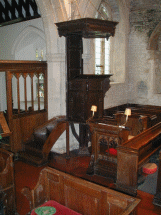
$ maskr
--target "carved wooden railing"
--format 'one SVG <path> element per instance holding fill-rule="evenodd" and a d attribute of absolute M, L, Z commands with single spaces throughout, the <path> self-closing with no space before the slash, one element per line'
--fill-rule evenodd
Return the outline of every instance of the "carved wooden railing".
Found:
<path fill-rule="evenodd" d="M 16 152 L 22 149 L 22 142 L 26 141 L 30 137 L 33 132 L 33 129 L 41 124 L 47 120 L 47 108 L 48 110 L 47 103 L 47 63 L 42 61 L 0 61 L 0 71 L 5 71 L 6 75 L 6 90 L 7 108 L 6 115 L 9 127 L 12 133 L 10 141 L 11 149 L 12 151 Z M 40 85 L 40 76 L 43 77 L 43 88 L 44 86 L 43 102 L 41 101 L 39 83 Z M 22 91 L 24 91 L 24 95 L 23 101 L 25 107 L 21 108 L 22 104 L 21 95 L 22 97 Z M 39 106 L 35 109 L 35 103 Z M 30 84 L 28 86 L 27 84 L 30 80 Z M 34 101 L 36 97 L 36 102 Z M 28 95 L 31 94 L 31 96 Z M 43 106 L 40 105 L 43 104 Z"/>

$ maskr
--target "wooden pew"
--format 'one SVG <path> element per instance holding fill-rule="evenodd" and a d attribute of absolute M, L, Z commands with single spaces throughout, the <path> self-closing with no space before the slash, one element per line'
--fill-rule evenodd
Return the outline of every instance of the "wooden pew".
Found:
<path fill-rule="evenodd" d="M 5 149 L 8 150 L 10 149 L 9 141 L 9 137 L 10 137 L 12 133 L 11 133 L 7 123 L 4 115 L 3 112 L 0 112 L 0 137 L 1 135 L 0 142 L 0 147 Z M 7 143 L 9 144 L 6 144 Z"/>
<path fill-rule="evenodd" d="M 138 175 L 140 171 L 141 173 L 142 166 L 149 161 L 150 156 L 154 154 L 155 152 L 161 148 L 161 122 L 139 134 L 130 140 L 127 141 L 123 144 L 118 146 L 117 151 L 117 179 L 116 183 L 117 189 L 123 192 L 127 193 L 131 195 L 136 195 L 137 193 L 137 187 Z"/>
<path fill-rule="evenodd" d="M 128 138 L 132 138 L 143 131 L 147 129 L 147 117 L 141 117 L 137 115 L 135 115 L 129 116 L 128 122 L 125 125 L 125 117 L 126 116 L 121 113 L 120 113 L 116 115 L 114 119 L 108 118 L 110 117 L 105 117 L 101 119 L 96 120 L 92 119 L 87 122 L 90 128 L 92 139 L 91 138 L 92 148 L 91 159 L 88 170 L 87 169 L 87 174 L 96 174 L 111 178 L 112 177 L 115 181 L 117 177 L 117 155 L 113 155 L 109 154 L 110 148 L 117 150 L 118 145 L 122 145 L 130 139 Z"/>
<path fill-rule="evenodd" d="M 153 204 L 161 207 L 161 151 L 159 154 L 159 167 L 158 172 L 157 183 L 156 194 L 154 195 Z"/>
<path fill-rule="evenodd" d="M 92 174 L 96 174 L 101 175 L 107 177 L 113 178 L 116 183 L 116 188 L 121 191 L 135 196 L 137 193 L 137 184 L 139 176 L 142 172 L 142 166 L 149 161 L 150 156 L 154 153 L 161 148 L 161 122 L 157 123 L 159 118 L 160 120 L 161 108 L 159 107 L 135 105 L 132 109 L 132 115 L 128 119 L 127 123 L 125 123 L 125 118 L 123 109 L 125 106 L 118 107 L 119 112 L 116 112 L 117 108 L 111 109 L 110 110 L 112 121 L 117 121 L 117 129 L 114 124 L 110 124 L 110 120 L 106 122 L 101 119 L 93 120 L 93 122 L 88 121 L 89 126 L 92 134 L 92 150 L 91 159 L 87 173 Z M 117 138 L 123 140 L 118 142 L 115 147 L 117 151 L 117 155 L 115 156 L 107 154 L 106 151 L 110 144 L 106 141 L 107 143 L 102 151 L 101 143 L 100 139 L 102 138 L 108 141 L 110 138 L 115 139 L 116 135 Z M 125 125 L 129 130 L 128 138 L 124 138 L 126 137 L 125 133 L 121 135 L 121 131 L 124 129 L 119 125 Z"/>
<path fill-rule="evenodd" d="M 0 194 L 3 201 L 5 215 L 15 215 L 16 211 L 15 197 L 15 189 L 14 178 L 13 159 L 13 155 L 12 153 L 7 151 L 4 149 L 0 148 Z"/>
<path fill-rule="evenodd" d="M 129 133 L 131 136 L 135 136 L 142 132 L 148 128 L 148 123 L 149 119 L 147 115 L 143 115 L 135 113 L 131 112 L 133 113 L 128 117 L 127 123 L 126 121 L 126 117 L 123 112 L 119 112 L 114 115 L 115 117 L 116 122 L 117 120 L 117 125 L 125 125 L 128 129 L 129 127 Z"/>
<path fill-rule="evenodd" d="M 41 205 L 46 201 L 53 200 L 75 211 L 84 215 L 105 215 L 110 214 L 114 215 L 125 214 L 123 215 L 132 214 L 136 214 L 136 208 L 140 201 L 139 199 L 132 197 L 104 187 L 87 181 L 70 175 L 60 171 L 54 169 L 49 167 L 46 167 L 41 171 L 38 183 L 32 191 L 26 187 L 22 189 L 22 193 L 26 196 L 30 203 L 31 210 Z"/>
<path fill-rule="evenodd" d="M 110 147 L 116 149 L 119 145 L 128 140 L 129 132 L 126 128 L 120 128 L 119 126 L 111 124 L 105 124 L 110 121 L 99 120 L 98 121 L 98 122 L 94 120 L 92 121 L 88 121 L 88 124 L 91 132 L 91 136 L 92 150 L 90 163 L 87 172 L 87 174 L 91 175 L 95 174 L 103 176 L 113 178 L 115 181 L 117 174 L 117 156 L 110 155 L 109 151 Z"/>
<path fill-rule="evenodd" d="M 135 115 L 143 115 L 148 117 L 148 121 L 147 122 L 148 128 L 152 126 L 161 121 L 161 107 L 159 106 L 148 105 L 134 104 L 126 103 L 128 104 L 125 104 L 109 108 L 104 110 L 104 116 L 109 116 L 114 117 L 116 114 L 121 113 L 123 114 L 124 113 L 126 108 L 131 108 L 132 110 L 132 114 Z"/>

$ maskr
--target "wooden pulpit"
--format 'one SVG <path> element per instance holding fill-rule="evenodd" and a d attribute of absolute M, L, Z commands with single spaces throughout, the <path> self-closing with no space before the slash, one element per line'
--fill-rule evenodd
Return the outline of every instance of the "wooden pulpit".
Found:
<path fill-rule="evenodd" d="M 83 74 L 83 61 L 82 57 L 83 51 L 83 47 L 82 38 L 108 38 L 114 35 L 117 22 L 88 18 L 79 19 L 64 22 L 56 23 L 56 24 L 60 38 L 62 36 L 66 37 L 66 45 L 67 67 L 67 94 L 66 98 L 67 104 L 67 118 L 69 122 L 74 123 L 80 123 L 80 148 L 87 147 L 88 142 L 85 137 L 86 137 L 88 132 L 87 129 L 86 121 L 92 116 L 91 107 L 93 105 L 97 106 L 97 111 L 95 114 L 95 118 L 100 118 L 103 116 L 104 102 L 104 96 L 106 92 L 110 87 L 109 80 L 111 74 L 105 75 L 96 75 L 92 74 L 88 75 Z"/>

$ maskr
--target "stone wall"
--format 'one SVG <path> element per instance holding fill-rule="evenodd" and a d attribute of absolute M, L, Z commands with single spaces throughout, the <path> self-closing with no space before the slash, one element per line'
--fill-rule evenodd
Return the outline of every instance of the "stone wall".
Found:
<path fill-rule="evenodd" d="M 158 25 L 161 18 L 161 13 L 160 2 L 157 0 L 152 1 L 150 0 L 145 1 L 143 0 L 141 1 L 131 1 L 130 24 L 129 47 L 129 89 L 128 98 L 129 102 L 145 104 L 161 105 L 161 101 L 160 96 L 157 92 L 156 87 L 156 66 L 158 69 L 156 58 L 156 53 L 160 50 L 153 50 L 149 49 L 149 41 L 153 32 L 154 32 Z"/>

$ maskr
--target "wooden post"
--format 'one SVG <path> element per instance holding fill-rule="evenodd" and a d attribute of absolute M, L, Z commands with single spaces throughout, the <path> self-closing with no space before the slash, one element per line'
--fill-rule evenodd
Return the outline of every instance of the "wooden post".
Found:
<path fill-rule="evenodd" d="M 48 89 L 47 82 L 48 84 L 47 77 L 48 79 L 47 72 L 47 68 L 46 67 L 42 69 L 45 69 L 42 71 L 44 71 L 43 75 L 44 73 L 44 109 L 47 110 L 48 110 Z"/>
<path fill-rule="evenodd" d="M 12 73 L 10 71 L 6 71 L 6 86 L 7 102 L 7 111 L 9 126 L 10 131 L 12 132 L 13 130 L 13 115 L 12 108 L 13 110 L 12 103 Z M 11 134 L 10 141 L 11 151 L 14 151 L 14 145 L 12 136 Z"/>
<path fill-rule="evenodd" d="M 69 123 L 67 120 L 66 125 L 66 158 L 70 158 L 70 154 L 69 143 Z"/>
<path fill-rule="evenodd" d="M 156 194 L 154 195 L 153 204 L 159 206 L 161 206 L 161 151 L 159 154 L 159 165 L 158 174 L 157 183 Z"/>
<path fill-rule="evenodd" d="M 30 74 L 31 80 L 31 95 L 32 107 L 32 111 L 34 111 L 34 98 L 33 85 L 33 79 L 34 73 L 32 73 Z"/>
<path fill-rule="evenodd" d="M 133 196 L 136 196 L 137 192 L 138 167 L 138 156 L 137 152 L 134 151 L 129 148 L 122 149 L 120 145 L 117 149 L 117 177 L 116 186 L 117 190 L 124 192 Z"/>
<path fill-rule="evenodd" d="M 37 76 L 38 80 L 37 89 L 38 103 L 38 110 L 40 110 L 40 92 L 39 94 L 40 90 L 40 86 L 38 85 L 40 85 L 39 76 L 40 74 L 38 72 Z"/>
<path fill-rule="evenodd" d="M 17 94 L 18 108 L 18 114 L 20 114 L 20 93 L 19 84 L 19 80 L 20 74 L 18 73 L 16 73 L 17 85 Z"/>
<path fill-rule="evenodd" d="M 25 73 L 23 74 L 24 80 L 24 90 L 25 104 L 25 112 L 27 112 L 27 92 L 26 81 L 27 73 Z"/>

